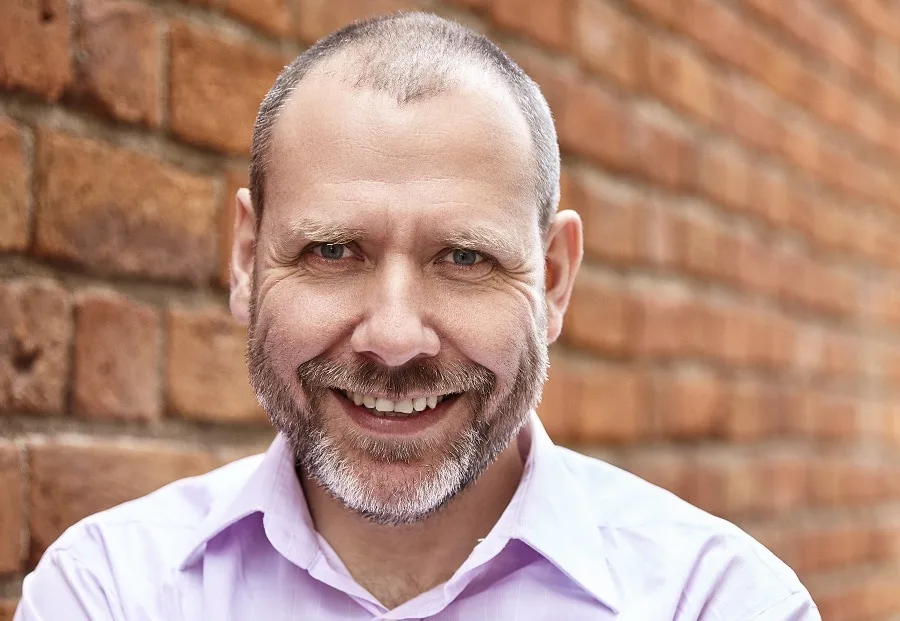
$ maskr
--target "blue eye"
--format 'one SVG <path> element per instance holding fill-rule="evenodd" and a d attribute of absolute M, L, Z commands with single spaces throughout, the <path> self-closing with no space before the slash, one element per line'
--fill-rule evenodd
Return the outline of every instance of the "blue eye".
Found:
<path fill-rule="evenodd" d="M 477 252 L 465 249 L 456 249 L 451 252 L 453 262 L 458 265 L 467 266 L 475 265 L 483 260 Z"/>
<path fill-rule="evenodd" d="M 342 244 L 326 243 L 318 246 L 317 249 L 319 253 L 323 258 L 331 260 L 338 260 L 344 257 L 346 245 Z"/>

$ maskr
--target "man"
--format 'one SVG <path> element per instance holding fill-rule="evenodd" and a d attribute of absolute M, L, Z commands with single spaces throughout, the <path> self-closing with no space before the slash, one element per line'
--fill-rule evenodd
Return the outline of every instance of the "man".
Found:
<path fill-rule="evenodd" d="M 489 40 L 436 16 L 408 13 L 351 25 L 319 42 L 285 69 L 260 107 L 253 142 L 250 189 L 238 191 L 230 305 L 235 317 L 250 323 L 248 356 L 252 386 L 280 433 L 265 455 L 240 461 L 202 477 L 178 482 L 149 496 L 87 519 L 61 536 L 26 580 L 16 621 L 101 620 L 564 619 L 783 621 L 820 619 L 806 591 L 789 568 L 740 530 L 625 472 L 553 446 L 533 413 L 547 372 L 547 344 L 557 339 L 583 250 L 580 219 L 571 211 L 558 212 L 559 155 L 551 115 L 537 87 Z"/>

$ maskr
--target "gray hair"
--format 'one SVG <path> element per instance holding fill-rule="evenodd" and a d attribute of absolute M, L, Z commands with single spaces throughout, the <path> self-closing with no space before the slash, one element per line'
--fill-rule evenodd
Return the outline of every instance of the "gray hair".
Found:
<path fill-rule="evenodd" d="M 327 75 L 347 81 L 358 88 L 367 88 L 389 93 L 400 105 L 437 95 L 466 80 L 466 70 L 478 69 L 499 77 L 510 90 L 530 129 L 535 167 L 533 176 L 541 234 L 545 233 L 559 202 L 560 157 L 555 128 L 549 107 L 539 88 L 515 62 L 485 36 L 454 22 L 432 14 L 414 12 L 392 14 L 353 23 L 319 40 L 283 69 L 261 104 L 254 128 L 250 164 L 249 187 L 258 227 L 262 219 L 265 200 L 264 188 L 273 128 L 292 91 L 313 68 L 321 68 L 323 61 L 340 58 L 343 62 Z"/>

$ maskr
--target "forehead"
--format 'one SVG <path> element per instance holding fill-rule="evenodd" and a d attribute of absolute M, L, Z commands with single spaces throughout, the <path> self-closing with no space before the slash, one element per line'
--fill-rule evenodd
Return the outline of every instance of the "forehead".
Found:
<path fill-rule="evenodd" d="M 391 199 L 381 196 L 378 200 L 409 208 L 404 199 L 419 200 L 424 210 L 439 202 L 442 208 L 480 204 L 482 208 L 506 211 L 505 216 L 536 221 L 533 181 L 535 169 L 530 133 L 525 119 L 506 87 L 480 76 L 436 95 L 400 105 L 390 93 L 363 88 L 355 88 L 314 72 L 298 85 L 274 126 L 266 184 L 266 220 L 271 211 L 296 210 L 311 201 L 332 199 L 341 194 L 351 201 L 377 197 L 382 189 Z"/>

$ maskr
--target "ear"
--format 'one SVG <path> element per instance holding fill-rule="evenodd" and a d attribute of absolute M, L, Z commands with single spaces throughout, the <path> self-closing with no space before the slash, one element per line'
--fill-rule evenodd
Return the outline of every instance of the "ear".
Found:
<path fill-rule="evenodd" d="M 245 188 L 240 188 L 235 195 L 236 206 L 231 258 L 230 265 L 231 269 L 230 290 L 230 308 L 233 315 L 236 319 L 245 325 L 249 323 L 249 307 L 252 294 L 252 284 L 254 260 L 254 247 L 256 231 L 256 220 L 251 201 L 249 190 Z"/>
<path fill-rule="evenodd" d="M 583 242 L 582 223 L 578 214 L 571 210 L 564 210 L 555 214 L 545 238 L 545 297 L 547 309 L 547 343 L 554 343 L 562 331 L 563 319 L 571 294 L 577 272 L 583 257 Z"/>

